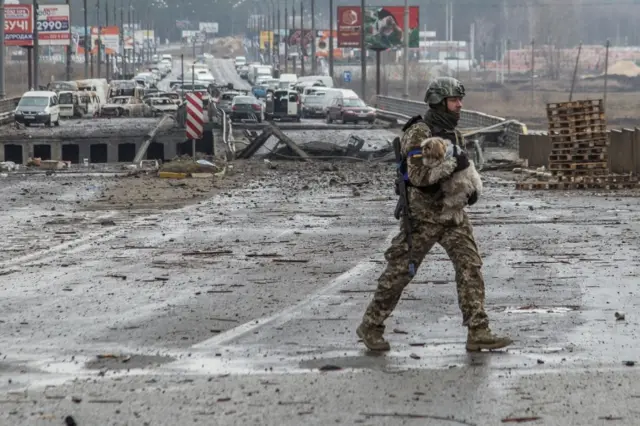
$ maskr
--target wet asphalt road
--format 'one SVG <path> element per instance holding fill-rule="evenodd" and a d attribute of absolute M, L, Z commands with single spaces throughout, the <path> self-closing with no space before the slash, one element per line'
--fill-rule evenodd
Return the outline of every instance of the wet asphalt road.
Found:
<path fill-rule="evenodd" d="M 4 179 L 2 227 L 6 241 L 0 267 L 0 336 L 3 409 L 0 424 L 59 424 L 71 414 L 79 424 L 213 424 L 218 425 L 433 424 L 499 425 L 502 419 L 541 418 L 525 424 L 564 425 L 638 424 L 639 416 L 637 286 L 638 198 L 617 195 L 551 192 L 517 192 L 503 176 L 485 175 L 487 194 L 470 212 L 484 260 L 488 310 L 495 330 L 512 335 L 517 343 L 506 352 L 467 354 L 464 350 L 465 332 L 457 306 L 453 271 L 442 249 L 436 248 L 406 291 L 387 328 L 393 351 L 380 357 L 366 353 L 354 332 L 384 266 L 382 254 L 397 226 L 391 215 L 394 205 L 390 165 L 279 165 L 250 176 L 234 189 L 223 188 L 209 200 L 173 211 L 109 212 L 85 211 L 83 202 L 96 196 L 101 184 L 94 180 L 56 185 L 44 177 L 34 181 Z M 615 312 L 626 312 L 625 321 L 616 321 Z"/>

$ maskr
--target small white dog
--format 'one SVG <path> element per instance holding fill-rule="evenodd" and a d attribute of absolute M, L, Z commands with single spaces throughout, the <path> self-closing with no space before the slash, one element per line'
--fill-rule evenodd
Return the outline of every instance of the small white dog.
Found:
<path fill-rule="evenodd" d="M 482 180 L 473 163 L 470 159 L 468 168 L 453 173 L 457 166 L 457 160 L 454 156 L 454 145 L 449 141 L 439 137 L 426 138 L 421 144 L 423 164 L 429 169 L 429 181 L 434 182 L 443 180 L 440 186 L 444 196 L 441 218 L 444 222 L 453 222 L 459 225 L 463 219 L 463 209 L 468 203 L 469 198 L 475 191 L 479 198 L 483 188 Z M 460 147 L 456 147 L 459 152 L 463 151 Z"/>

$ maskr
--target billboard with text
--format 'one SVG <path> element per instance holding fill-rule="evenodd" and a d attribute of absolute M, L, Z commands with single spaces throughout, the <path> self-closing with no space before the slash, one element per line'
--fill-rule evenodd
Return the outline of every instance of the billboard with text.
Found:
<path fill-rule="evenodd" d="M 4 29 L 5 33 L 4 46 L 20 46 L 24 47 L 33 46 L 33 34 L 34 22 L 31 5 L 4 5 L 4 10 L 5 22 Z"/>
<path fill-rule="evenodd" d="M 359 48 L 362 29 L 364 28 L 365 40 L 365 49 L 385 49 L 403 47 L 404 37 L 409 37 L 409 48 L 419 48 L 419 7 L 415 6 L 409 7 L 409 28 L 404 29 L 404 6 L 366 7 L 364 15 L 360 6 L 338 6 L 337 16 L 338 48 Z"/>
<path fill-rule="evenodd" d="M 37 12 L 37 18 L 36 22 L 38 34 L 38 41 L 40 45 L 69 45 L 71 41 L 69 5 L 39 5 Z"/>

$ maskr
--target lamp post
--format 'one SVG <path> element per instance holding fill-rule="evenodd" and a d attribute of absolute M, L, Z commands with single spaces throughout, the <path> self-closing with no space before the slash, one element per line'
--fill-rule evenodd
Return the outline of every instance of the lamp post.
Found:
<path fill-rule="evenodd" d="M 87 0 L 83 0 L 84 29 L 84 55 L 85 59 L 84 70 L 84 75 L 85 79 L 89 79 L 89 65 L 90 59 L 89 52 L 91 48 L 91 39 L 89 34 L 87 13 L 88 15 L 87 6 Z"/>

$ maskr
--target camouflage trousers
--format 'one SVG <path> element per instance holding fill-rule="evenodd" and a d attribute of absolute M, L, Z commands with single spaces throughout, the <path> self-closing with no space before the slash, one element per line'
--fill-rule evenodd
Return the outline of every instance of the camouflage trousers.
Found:
<path fill-rule="evenodd" d="M 485 293 L 484 282 L 481 270 L 482 262 L 474 239 L 472 227 L 465 211 L 462 223 L 456 226 L 449 226 L 441 224 L 431 218 L 426 219 L 412 219 L 412 257 L 417 269 L 436 242 L 444 248 L 454 265 L 459 307 L 462 312 L 463 325 L 472 328 L 488 326 L 488 317 L 484 309 Z M 393 238 L 391 245 L 385 252 L 385 257 L 388 263 L 386 269 L 379 278 L 376 292 L 364 315 L 363 322 L 371 327 L 382 327 L 384 322 L 390 315 L 396 306 L 404 289 L 413 278 L 409 275 L 409 254 L 404 223 L 402 222 L 401 229 L 399 234 Z"/>

